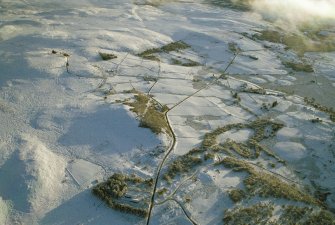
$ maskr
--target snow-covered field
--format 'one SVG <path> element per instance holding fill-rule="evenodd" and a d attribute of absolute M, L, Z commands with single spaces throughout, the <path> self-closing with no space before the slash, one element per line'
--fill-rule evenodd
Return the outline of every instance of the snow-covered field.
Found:
<path fill-rule="evenodd" d="M 221 224 L 226 210 L 251 205 L 256 202 L 271 202 L 278 212 L 279 205 L 288 204 L 303 206 L 307 204 L 274 197 L 249 196 L 236 204 L 229 198 L 229 192 L 234 188 L 244 189 L 245 172 L 239 173 L 216 163 L 228 156 L 220 151 L 211 159 L 178 174 L 169 183 L 162 177 L 173 163 L 195 148 L 201 146 L 206 135 L 221 127 L 233 124 L 247 124 L 243 129 L 233 128 L 219 134 L 214 141 L 219 147 L 230 141 L 242 145 L 250 140 L 257 131 L 248 125 L 263 118 L 283 125 L 276 133 L 267 126 L 263 132 L 266 137 L 257 143 L 271 150 L 273 156 L 262 153 L 259 158 L 243 159 L 258 170 L 302 187 L 312 196 L 327 195 L 322 201 L 327 210 L 335 212 L 335 128 L 330 108 L 335 106 L 335 52 L 309 52 L 301 56 L 284 45 L 251 37 L 261 31 L 274 28 L 279 24 L 266 21 L 258 11 L 241 11 L 196 1 L 169 1 L 87 0 L 49 1 L 1 0 L 0 6 L 0 224 L 145 224 L 148 220 L 110 209 L 90 192 L 92 186 L 106 179 L 114 173 L 135 174 L 145 179 L 158 179 L 154 191 L 166 189 L 163 194 L 154 194 L 149 224 Z M 150 129 L 139 127 L 140 116 L 129 110 L 131 106 L 121 103 L 133 100 L 134 90 L 146 94 L 161 105 L 167 105 L 166 117 L 174 137 L 164 134 L 155 134 Z M 159 48 L 173 42 L 182 42 L 190 46 L 184 49 L 154 53 L 159 60 L 146 59 L 137 55 L 148 49 Z M 296 71 L 283 64 L 289 60 L 311 64 L 315 72 Z M 323 110 L 304 101 L 304 97 L 314 98 L 329 110 Z M 98 52 L 114 54 L 117 58 L 103 61 Z M 322 32 L 331 37 L 335 36 L 335 26 L 329 26 Z M 195 63 L 192 67 L 184 63 Z"/>

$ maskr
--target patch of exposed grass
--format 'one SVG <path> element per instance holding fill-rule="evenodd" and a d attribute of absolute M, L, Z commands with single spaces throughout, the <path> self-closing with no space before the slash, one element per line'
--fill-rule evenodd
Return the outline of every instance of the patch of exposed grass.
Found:
<path fill-rule="evenodd" d="M 145 81 L 150 81 L 155 82 L 159 79 L 157 77 L 149 76 L 144 76 L 143 79 Z"/>
<path fill-rule="evenodd" d="M 283 125 L 275 122 L 263 119 L 260 119 L 245 125 L 241 123 L 235 124 L 230 124 L 219 128 L 209 133 L 205 134 L 204 138 L 199 148 L 195 148 L 186 154 L 178 157 L 172 162 L 170 164 L 164 176 L 165 180 L 169 182 L 178 174 L 189 172 L 193 168 L 200 165 L 205 161 L 210 159 L 214 159 L 216 152 L 223 152 L 227 155 L 234 156 L 234 154 L 246 158 L 257 158 L 260 154 L 261 151 L 274 158 L 280 161 L 280 159 L 267 149 L 258 143 L 263 140 L 274 135 Z M 248 140 L 246 144 L 242 143 L 238 143 L 230 140 L 226 142 L 222 145 L 217 143 L 217 137 L 221 134 L 233 129 L 239 130 L 245 128 L 254 129 L 254 135 Z M 265 132 L 266 128 L 271 131 L 269 134 Z"/>
<path fill-rule="evenodd" d="M 272 121 L 265 119 L 259 119 L 247 124 L 240 124 L 242 123 L 235 124 L 231 124 L 217 129 L 209 133 L 205 134 L 204 139 L 201 146 L 204 149 L 216 151 L 234 152 L 241 156 L 245 158 L 258 158 L 261 151 L 272 157 L 276 159 L 280 162 L 284 162 L 279 158 L 271 151 L 259 143 L 263 140 L 274 136 L 278 130 L 282 128 L 283 124 Z M 218 145 L 216 139 L 219 135 L 232 129 L 240 130 L 245 128 L 254 130 L 253 136 L 248 139 L 246 143 L 239 143 L 232 141 L 227 141 L 222 145 Z"/>
<path fill-rule="evenodd" d="M 201 64 L 195 61 L 188 59 L 188 62 L 183 63 L 182 66 L 188 67 L 192 67 L 201 66 Z"/>
<path fill-rule="evenodd" d="M 253 168 L 250 164 L 244 161 L 231 157 L 227 157 L 220 161 L 215 164 L 218 165 L 222 164 L 227 168 L 231 169 L 236 172 L 244 171 L 248 172 L 252 170 Z"/>
<path fill-rule="evenodd" d="M 228 49 L 232 52 L 236 54 L 237 53 L 241 51 L 241 50 L 236 43 L 232 42 L 228 43 Z"/>
<path fill-rule="evenodd" d="M 258 204 L 243 208 L 241 207 L 234 208 L 233 210 L 225 211 L 225 214 L 223 220 L 226 225 L 257 225 L 265 225 L 270 224 L 268 220 L 272 217 L 274 208 L 272 204 L 270 204 L 258 203 Z"/>
<path fill-rule="evenodd" d="M 232 93 L 232 97 L 235 98 L 239 103 L 241 100 L 241 99 L 237 92 L 233 92 L 235 93 Z"/>
<path fill-rule="evenodd" d="M 309 204 L 318 205 L 322 205 L 322 203 L 318 200 L 301 190 L 294 185 L 289 184 L 273 175 L 264 172 L 258 171 L 249 163 L 235 158 L 227 157 L 217 164 L 223 164 L 227 168 L 229 168 L 236 172 L 243 171 L 248 173 L 249 175 L 244 181 L 245 186 L 248 194 L 251 195 L 258 195 L 262 197 L 269 197 L 282 198 L 295 201 L 302 202 Z"/>
<path fill-rule="evenodd" d="M 315 213 L 309 216 L 305 223 L 305 224 L 312 225 L 318 224 L 327 225 L 335 225 L 335 215 L 330 212 L 325 210 L 321 210 L 317 213 Z"/>
<path fill-rule="evenodd" d="M 178 42 L 173 42 L 163 46 L 159 48 L 154 48 L 146 50 L 136 55 L 145 59 L 156 61 L 160 61 L 160 60 L 156 54 L 164 52 L 169 53 L 167 52 L 177 51 L 189 48 L 190 46 L 182 41 L 176 41 Z"/>
<path fill-rule="evenodd" d="M 228 8 L 241 11 L 247 11 L 251 9 L 249 2 L 250 1 L 242 0 L 206 0 L 207 3 L 216 6 L 226 8 Z"/>
<path fill-rule="evenodd" d="M 160 195 L 161 195 L 165 194 L 168 190 L 168 189 L 164 187 L 165 188 L 162 188 L 158 190 L 157 189 L 157 194 Z"/>
<path fill-rule="evenodd" d="M 169 107 L 168 106 L 164 104 L 163 106 L 162 104 L 161 112 L 165 112 L 169 110 Z"/>
<path fill-rule="evenodd" d="M 259 203 L 246 207 L 237 207 L 231 210 L 225 210 L 224 220 L 225 224 L 232 224 L 230 225 L 242 224 L 255 225 L 253 224 L 274 225 L 335 225 L 335 219 L 334 214 L 326 210 L 308 207 L 290 206 L 284 206 L 283 211 L 279 213 L 279 219 L 271 219 L 274 215 L 274 206 L 271 204 Z"/>
<path fill-rule="evenodd" d="M 278 223 L 283 224 L 296 224 L 303 219 L 306 215 L 310 214 L 313 210 L 312 208 L 306 207 L 287 206 L 286 206 L 278 221 Z"/>
<path fill-rule="evenodd" d="M 171 64 L 175 65 L 179 65 L 187 67 L 191 67 L 200 66 L 201 64 L 195 61 L 188 59 L 184 58 L 183 61 L 173 58 L 171 60 Z"/>
<path fill-rule="evenodd" d="M 144 57 L 143 56 L 151 55 L 153 54 L 162 52 L 163 51 L 159 48 L 151 48 L 153 49 L 148 49 L 138 54 L 138 56 Z"/>
<path fill-rule="evenodd" d="M 252 55 L 248 55 L 249 58 L 254 60 L 258 60 L 258 57 Z"/>
<path fill-rule="evenodd" d="M 293 69 L 294 71 L 303 72 L 307 72 L 309 73 L 314 72 L 313 66 L 309 64 L 303 63 L 287 62 L 283 62 L 284 65 L 289 68 Z"/>
<path fill-rule="evenodd" d="M 282 34 L 280 32 L 272 30 L 262 30 L 259 35 L 254 35 L 254 38 L 261 40 L 268 41 L 275 43 L 282 43 L 283 39 Z"/>
<path fill-rule="evenodd" d="M 203 153 L 197 149 L 194 149 L 184 155 L 177 157 L 178 158 L 168 165 L 167 172 L 166 172 L 163 177 L 167 182 L 171 183 L 172 179 L 178 174 L 188 172 L 193 168 L 198 165 L 202 163 L 202 158 L 198 156 L 200 155 L 197 153 Z"/>
<path fill-rule="evenodd" d="M 160 59 L 155 55 L 153 54 L 162 52 L 161 49 L 157 48 L 151 48 L 153 49 L 149 49 L 142 52 L 136 55 L 142 58 L 154 61 L 160 61 Z"/>
<path fill-rule="evenodd" d="M 313 98 L 309 98 L 305 97 L 304 100 L 305 103 L 319 110 L 328 114 L 329 114 L 330 120 L 334 122 L 335 122 L 335 110 L 331 107 L 327 107 L 315 102 L 315 99 Z"/>
<path fill-rule="evenodd" d="M 260 119 L 256 120 L 247 125 L 247 128 L 253 129 L 255 132 L 251 139 L 249 140 L 259 142 L 267 138 L 275 136 L 276 132 L 282 128 L 283 128 L 284 125 L 281 123 L 265 119 Z M 265 131 L 267 130 L 268 132 Z"/>
<path fill-rule="evenodd" d="M 155 61 L 159 62 L 160 61 L 159 57 L 158 57 L 154 55 L 145 55 L 141 56 L 141 57 L 148 60 Z"/>
<path fill-rule="evenodd" d="M 133 89 L 123 90 L 122 93 L 129 94 L 137 94 L 138 92 L 136 89 L 132 88 Z"/>
<path fill-rule="evenodd" d="M 234 203 L 239 202 L 245 198 L 246 196 L 245 192 L 243 190 L 239 189 L 234 189 L 228 192 L 229 196 Z"/>
<path fill-rule="evenodd" d="M 171 59 L 171 64 L 176 65 L 181 65 L 184 63 L 182 61 L 174 58 Z"/>
<path fill-rule="evenodd" d="M 178 42 L 173 42 L 166 45 L 162 47 L 161 48 L 162 51 L 167 52 L 177 51 L 185 49 L 192 47 L 191 46 L 182 41 L 176 41 Z"/>
<path fill-rule="evenodd" d="M 109 53 L 107 53 L 99 52 L 99 54 L 103 61 L 104 60 L 109 60 L 117 58 L 117 56 L 113 54 Z"/>
<path fill-rule="evenodd" d="M 273 30 L 266 30 L 259 32 L 261 33 L 252 37 L 259 40 L 264 40 L 275 43 L 280 43 L 286 45 L 287 49 L 291 49 L 301 56 L 306 52 L 329 52 L 335 50 L 335 45 L 334 40 L 330 39 L 330 40 L 326 39 L 326 40 L 317 39 L 305 36 L 301 34 L 294 34 L 285 32 L 285 31 L 281 32 Z"/>
<path fill-rule="evenodd" d="M 242 143 L 238 143 L 234 141 L 229 139 L 224 143 L 222 147 L 227 149 L 229 151 L 233 151 L 237 153 L 239 155 L 245 158 L 257 158 L 257 157 L 252 149 L 247 145 Z"/>
<path fill-rule="evenodd" d="M 252 171 L 252 173 L 244 182 L 245 185 L 249 193 L 256 194 L 263 197 L 270 197 L 281 198 L 308 203 L 308 204 L 312 204 L 319 205 L 320 203 L 319 201 L 296 187 L 287 183 L 276 177 L 272 175 L 261 172 Z"/>
<path fill-rule="evenodd" d="M 266 94 L 266 90 L 262 88 L 244 88 L 246 89 L 242 89 L 241 92 L 243 92 L 255 94 L 265 95 Z"/>
<path fill-rule="evenodd" d="M 173 2 L 175 0 L 146 0 L 143 2 L 144 1 L 138 2 L 134 2 L 134 4 L 139 5 L 146 5 L 154 7 L 157 7 L 169 2 Z"/>
<path fill-rule="evenodd" d="M 279 218 L 276 222 L 276 224 L 281 225 L 300 225 L 304 224 L 309 225 L 334 225 L 335 223 L 335 219 L 334 215 L 330 212 L 326 210 L 316 210 L 312 208 L 308 207 L 289 206 L 285 206 L 285 207 L 282 214 L 281 214 Z"/>
<path fill-rule="evenodd" d="M 140 118 L 140 126 L 143 127 L 151 129 L 153 132 L 157 134 L 165 132 L 170 135 L 170 129 L 163 110 L 167 109 L 164 107 L 159 106 L 156 102 L 152 101 L 149 96 L 141 93 L 137 93 L 135 96 L 135 101 L 131 102 L 126 102 L 125 104 L 130 106 L 132 111 L 137 114 Z"/>

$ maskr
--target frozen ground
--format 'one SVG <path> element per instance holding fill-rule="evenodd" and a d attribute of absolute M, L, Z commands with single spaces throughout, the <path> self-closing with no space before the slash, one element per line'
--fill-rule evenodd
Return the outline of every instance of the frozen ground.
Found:
<path fill-rule="evenodd" d="M 149 224 L 221 224 L 226 209 L 232 209 L 235 205 L 227 193 L 234 188 L 242 188 L 245 175 L 214 164 L 226 156 L 218 153 L 214 159 L 175 177 L 170 184 L 161 178 L 173 161 L 201 144 L 206 134 L 220 127 L 238 123 L 247 124 L 260 118 L 264 118 L 282 123 L 283 127 L 273 136 L 261 142 L 287 164 L 278 163 L 274 158 L 263 156 L 255 160 L 245 160 L 270 173 L 277 174 L 309 188 L 311 193 L 317 192 L 328 193 L 324 202 L 334 213 L 335 205 L 335 126 L 328 114 L 306 104 L 303 97 L 312 97 L 323 105 L 335 107 L 335 61 L 334 52 L 305 53 L 304 60 L 312 63 L 315 73 L 294 72 L 282 64 L 282 60 L 299 58 L 292 51 L 288 51 L 281 45 L 270 48 L 262 41 L 249 38 L 245 33 L 252 34 L 274 25 L 264 20 L 258 13 L 244 12 L 190 1 L 170 2 L 162 5 L 146 1 L 133 1 L 72 0 L 59 2 L 49 1 L 4 1 L 0 3 L 0 224 L 109 224 L 145 224 L 146 220 L 110 209 L 90 193 L 91 187 L 116 172 L 133 173 L 144 178 L 158 179 L 156 190 L 167 188 L 166 194 L 155 196 Z M 152 96 L 154 100 L 169 107 L 167 118 L 175 137 L 176 144 L 169 135 L 152 133 L 149 129 L 139 127 L 138 116 L 121 102 L 134 97 L 133 89 Z M 142 58 L 136 55 L 145 50 L 162 46 L 175 41 L 184 41 L 191 48 L 156 54 L 160 61 L 153 61 Z M 219 135 L 215 140 L 218 144 L 234 141 L 241 144 L 246 143 L 254 133 L 251 128 L 229 130 Z M 173 59 L 198 62 L 197 66 L 189 67 L 173 63 Z M 116 54 L 117 58 L 105 62 L 100 58 L 99 52 Z M 244 206 L 260 200 L 254 197 L 237 204 Z M 277 206 L 286 202 L 281 199 L 271 198 L 266 200 L 272 202 Z M 335 33 L 334 27 L 330 27 L 329 33 Z M 249 90 L 264 90 L 261 94 Z M 162 169 L 160 173 L 159 166 L 163 159 Z M 232 44 L 239 50 L 233 51 Z"/>

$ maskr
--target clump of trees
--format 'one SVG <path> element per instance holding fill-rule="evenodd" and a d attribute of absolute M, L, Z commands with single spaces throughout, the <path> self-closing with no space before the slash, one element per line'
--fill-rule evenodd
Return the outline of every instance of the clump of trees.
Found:
<path fill-rule="evenodd" d="M 125 181 L 125 176 L 121 174 L 117 173 L 114 173 L 108 180 L 104 182 L 99 184 L 92 189 L 93 193 L 102 199 L 106 199 L 109 195 L 114 198 L 119 198 L 125 195 L 128 189 L 127 183 Z"/>
<path fill-rule="evenodd" d="M 117 210 L 135 215 L 142 217 L 146 217 L 148 213 L 147 208 L 143 207 L 136 207 L 119 200 L 126 194 L 128 190 L 128 186 L 133 184 L 133 185 L 137 184 L 139 185 L 152 186 L 153 182 L 153 179 L 149 179 L 145 180 L 135 175 L 128 176 L 119 173 L 115 173 L 109 178 L 104 182 L 100 183 L 93 188 L 92 191 L 93 194 L 102 200 L 110 207 Z"/>
<path fill-rule="evenodd" d="M 114 174 L 110 179 L 109 177 L 108 183 L 108 187 L 112 195 L 113 196 L 119 198 L 125 195 L 128 189 L 128 187 L 124 179 L 124 175 L 123 177 L 121 174 Z"/>

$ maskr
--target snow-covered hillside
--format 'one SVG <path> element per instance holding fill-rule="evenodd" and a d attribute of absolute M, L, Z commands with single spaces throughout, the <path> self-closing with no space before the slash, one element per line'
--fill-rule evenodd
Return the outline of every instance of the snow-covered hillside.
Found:
<path fill-rule="evenodd" d="M 86 0 L 50 1 L 1 0 L 0 8 L 0 224 L 223 224 L 244 224 L 247 219 L 249 224 L 294 223 L 334 224 L 335 200 L 335 110 L 335 34 L 334 19 L 331 13 L 317 14 L 311 7 L 303 10 L 313 21 L 294 17 L 291 11 L 285 19 L 274 13 L 261 1 L 254 5 L 243 4 L 247 1 L 170 1 Z M 118 203 L 133 207 L 141 206 L 145 215 L 141 217 L 113 209 L 91 193 L 92 187 L 108 181 L 113 174 L 125 174 L 116 178 L 126 180 L 127 192 L 118 199 Z M 261 217 L 246 215 L 248 210 Z M 302 218 L 293 216 L 299 211 Z M 330 13 L 335 6 L 329 4 Z M 295 20 L 288 26 L 286 22 Z"/>

